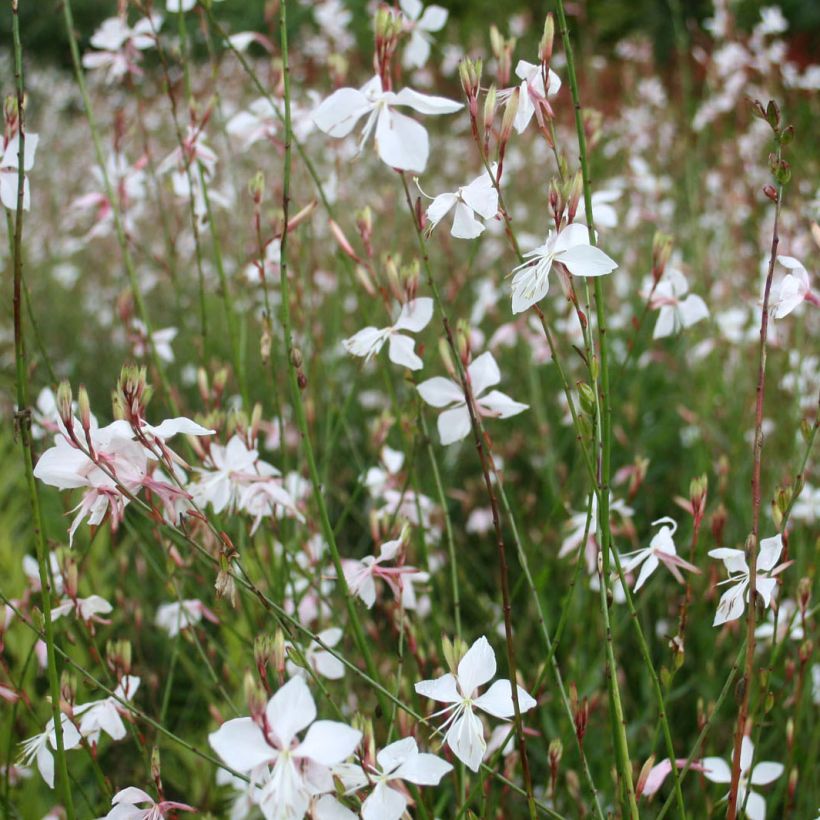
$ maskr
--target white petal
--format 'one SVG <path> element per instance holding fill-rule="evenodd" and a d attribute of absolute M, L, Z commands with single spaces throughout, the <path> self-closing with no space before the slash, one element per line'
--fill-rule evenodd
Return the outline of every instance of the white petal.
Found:
<path fill-rule="evenodd" d="M 419 394 L 426 403 L 438 409 L 454 403 L 465 403 L 464 394 L 460 386 L 453 381 L 442 377 L 434 377 L 421 383 L 417 387 Z"/>
<path fill-rule="evenodd" d="M 389 340 L 389 357 L 391 361 L 412 370 L 420 370 L 423 366 L 423 361 L 414 351 L 415 341 L 410 337 L 395 333 L 390 335 Z"/>
<path fill-rule="evenodd" d="M 349 353 L 358 357 L 363 357 L 369 359 L 378 354 L 382 347 L 386 338 L 387 332 L 385 329 L 380 329 L 370 326 L 364 328 L 349 338 L 342 341 L 344 349 Z"/>
<path fill-rule="evenodd" d="M 744 580 L 739 583 L 732 585 L 721 597 L 715 617 L 713 622 L 713 626 L 718 626 L 728 621 L 735 620 L 741 616 L 745 608 L 745 602 L 744 597 L 748 582 Z"/>
<path fill-rule="evenodd" d="M 489 410 L 491 414 L 499 418 L 506 418 L 514 416 L 528 409 L 529 405 L 515 401 L 502 392 L 494 390 L 479 399 L 478 403 L 482 409 Z"/>
<path fill-rule="evenodd" d="M 344 137 L 350 133 L 360 118 L 372 110 L 373 105 L 361 91 L 351 88 L 340 88 L 323 101 L 313 113 L 312 120 L 319 129 L 333 137 Z"/>
<path fill-rule="evenodd" d="M 756 565 L 758 572 L 763 571 L 769 571 L 773 569 L 780 557 L 782 550 L 782 537 L 780 533 L 772 537 L 760 540 L 760 548 Z"/>
<path fill-rule="evenodd" d="M 589 245 L 577 245 L 556 256 L 556 260 L 564 264 L 573 275 L 587 277 L 594 277 L 608 274 L 619 266 L 599 248 Z"/>
<path fill-rule="evenodd" d="M 456 703 L 461 702 L 462 698 L 458 691 L 456 679 L 452 674 L 448 673 L 436 679 L 419 681 L 415 685 L 415 691 L 420 695 L 436 701 L 447 703 Z"/>
<path fill-rule="evenodd" d="M 379 156 L 388 166 L 400 170 L 407 170 L 422 173 L 426 165 L 429 151 L 427 132 L 423 126 L 411 118 L 385 107 L 380 111 L 376 128 L 376 140 Z"/>
<path fill-rule="evenodd" d="M 750 820 L 765 820 L 766 813 L 765 800 L 762 796 L 755 792 L 750 791 L 746 800 L 746 807 L 745 811 L 746 817 Z"/>
<path fill-rule="evenodd" d="M 418 753 L 394 771 L 394 777 L 420 785 L 438 785 L 441 779 L 453 769 L 452 765 L 438 756 L 427 753 Z"/>
<path fill-rule="evenodd" d="M 411 737 L 403 738 L 388 745 L 378 752 L 376 757 L 378 765 L 384 773 L 392 773 L 402 764 L 414 758 L 418 755 L 418 747 L 415 738 Z"/>
<path fill-rule="evenodd" d="M 590 244 L 588 227 L 579 223 L 571 223 L 563 228 L 558 234 L 547 238 L 548 246 L 552 238 L 552 251 L 556 254 L 563 253 L 574 247 L 581 246 L 589 246 Z"/>
<path fill-rule="evenodd" d="M 531 120 L 535 110 L 534 105 L 530 97 L 529 91 L 526 82 L 522 82 L 520 86 L 519 95 L 519 103 L 513 125 L 517 133 L 520 134 L 525 130 Z"/>
<path fill-rule="evenodd" d="M 718 757 L 705 757 L 702 761 L 704 775 L 708 780 L 718 783 L 731 783 L 731 768 L 726 761 Z"/>
<path fill-rule="evenodd" d="M 316 717 L 316 708 L 313 698 L 307 685 L 301 677 L 294 677 L 275 693 L 268 703 L 266 709 L 266 715 L 269 725 L 284 749 L 289 747 L 295 735 L 313 722 Z"/>
<path fill-rule="evenodd" d="M 684 327 L 689 327 L 709 316 L 709 310 L 704 300 L 699 296 L 695 294 L 690 294 L 680 303 L 679 308 L 681 319 Z"/>
<path fill-rule="evenodd" d="M 394 330 L 407 330 L 413 332 L 419 332 L 425 328 L 432 318 L 433 312 L 433 299 L 426 297 L 419 297 L 407 303 L 403 306 L 400 314 L 396 322 L 393 327 Z"/>
<path fill-rule="evenodd" d="M 316 801 L 313 807 L 313 820 L 357 820 L 357 815 L 345 807 L 334 797 L 329 794 L 325 794 Z M 244 819 L 245 814 L 241 815 Z"/>
<path fill-rule="evenodd" d="M 403 88 L 395 97 L 395 104 L 409 107 L 423 114 L 438 115 L 456 112 L 463 107 L 462 103 L 454 101 L 442 97 L 419 93 L 409 88 Z"/>
<path fill-rule="evenodd" d="M 654 555 L 649 555 L 642 567 L 637 581 L 632 592 L 637 592 L 656 569 L 659 563 L 659 559 Z"/>
<path fill-rule="evenodd" d="M 463 405 L 444 411 L 439 415 L 437 422 L 437 427 L 439 432 L 442 445 L 448 445 L 461 440 L 469 434 L 471 427 L 471 422 L 468 408 Z"/>
<path fill-rule="evenodd" d="M 443 7 L 436 5 L 430 5 L 425 10 L 417 24 L 419 28 L 429 32 L 436 32 L 442 29 L 446 23 L 448 18 L 448 11 Z"/>
<path fill-rule="evenodd" d="M 332 766 L 340 763 L 352 754 L 362 737 L 361 732 L 340 722 L 324 720 L 318 720 L 311 725 L 302 743 L 294 752 L 295 756 L 310 759 L 326 766 Z"/>
<path fill-rule="evenodd" d="M 399 5 L 402 12 L 409 21 L 414 22 L 420 18 L 423 10 L 423 3 L 419 0 L 399 0 Z"/>
<path fill-rule="evenodd" d="M 478 237 L 485 230 L 485 226 L 478 220 L 475 217 L 472 210 L 464 203 L 460 201 L 456 204 L 453 225 L 451 231 L 451 235 L 457 238 L 470 239 Z"/>
<path fill-rule="evenodd" d="M 748 567 L 743 550 L 722 547 L 707 552 L 709 556 L 717 559 L 722 560 L 728 572 L 733 573 L 741 572 L 748 573 Z"/>
<path fill-rule="evenodd" d="M 512 297 L 512 313 L 517 314 L 523 312 L 536 304 L 547 295 L 549 288 L 549 275 L 550 266 L 542 263 L 535 263 L 519 267 L 516 271 L 511 283 Z"/>
<path fill-rule="evenodd" d="M 498 209 L 498 193 L 487 171 L 461 190 L 462 199 L 472 210 L 485 219 L 491 219 L 496 216 Z M 497 166 L 493 165 L 493 172 L 495 175 Z"/>
<path fill-rule="evenodd" d="M 455 206 L 458 201 L 458 196 L 454 193 L 444 193 L 435 197 L 426 211 L 426 217 L 428 221 L 434 228 L 449 211 Z"/>
<path fill-rule="evenodd" d="M 365 801 L 361 810 L 363 820 L 400 820 L 406 808 L 407 800 L 402 794 L 385 783 L 379 782 Z"/>
<path fill-rule="evenodd" d="M 153 435 L 163 439 L 170 438 L 178 434 L 182 434 L 196 436 L 213 435 L 215 431 L 206 428 L 189 419 L 181 417 L 166 420 L 156 427 L 150 427 L 150 431 Z"/>
<path fill-rule="evenodd" d="M 784 766 L 777 762 L 760 762 L 753 768 L 750 781 L 754 785 L 768 785 L 781 777 L 784 771 Z"/>
<path fill-rule="evenodd" d="M 474 395 L 476 397 L 480 396 L 488 387 L 493 386 L 499 383 L 501 379 L 500 371 L 496 362 L 491 352 L 487 351 L 472 361 L 467 370 Z"/>
<path fill-rule="evenodd" d="M 405 48 L 402 59 L 403 65 L 408 69 L 419 68 L 425 65 L 429 57 L 431 49 L 431 45 L 424 33 L 416 27 L 411 33 L 409 42 Z"/>
<path fill-rule="evenodd" d="M 675 307 L 671 305 L 664 305 L 660 308 L 658 318 L 653 333 L 653 339 L 667 338 L 675 333 L 677 329 L 677 313 Z"/>
<path fill-rule="evenodd" d="M 132 786 L 121 790 L 115 794 L 112 800 L 112 805 L 116 805 L 120 803 L 124 803 L 134 805 L 141 803 L 145 803 L 154 804 L 153 798 L 143 790 Z"/>
<path fill-rule="evenodd" d="M 217 731 L 210 734 L 208 739 L 211 746 L 223 761 L 239 772 L 247 772 L 274 759 L 277 753 L 265 740 L 261 730 L 249 716 L 226 721 Z"/>
<path fill-rule="evenodd" d="M 494 651 L 487 640 L 485 636 L 481 636 L 472 645 L 460 661 L 458 667 L 458 680 L 461 691 L 465 696 L 470 697 L 475 689 L 492 679 L 496 675 L 497 666 Z"/>
<path fill-rule="evenodd" d="M 486 749 L 486 745 L 483 735 L 483 726 L 479 718 L 468 707 L 451 725 L 446 735 L 445 741 L 459 760 L 474 772 L 479 770 Z"/>
<path fill-rule="evenodd" d="M 509 680 L 498 680 L 485 693 L 475 700 L 475 706 L 496 717 L 506 719 L 513 717 L 514 713 L 511 684 Z M 519 707 L 522 714 L 535 706 L 536 702 L 528 693 L 517 685 L 517 691 L 519 702 Z"/>

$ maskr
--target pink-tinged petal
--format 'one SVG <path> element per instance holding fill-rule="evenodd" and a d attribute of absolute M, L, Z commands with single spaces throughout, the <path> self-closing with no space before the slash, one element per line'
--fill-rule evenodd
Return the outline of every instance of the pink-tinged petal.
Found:
<path fill-rule="evenodd" d="M 427 326 L 432 318 L 434 304 L 432 299 L 428 297 L 419 297 L 407 303 L 403 306 L 400 314 L 396 322 L 393 327 L 394 330 L 405 330 L 413 332 L 420 332 Z"/>
<path fill-rule="evenodd" d="M 392 788 L 385 783 L 379 782 L 365 801 L 361 810 L 363 820 L 400 820 L 406 808 L 407 801 L 403 794 Z"/>
<path fill-rule="evenodd" d="M 294 756 L 312 760 L 324 766 L 333 766 L 342 762 L 351 755 L 362 738 L 362 733 L 340 722 L 325 720 L 318 720 L 313 723 L 308 730 L 304 740 L 294 751 Z"/>
<path fill-rule="evenodd" d="M 470 697 L 476 688 L 486 683 L 495 676 L 497 669 L 495 654 L 485 636 L 481 636 L 472 645 L 459 662 L 457 675 L 460 688 L 465 697 Z"/>
<path fill-rule="evenodd" d="M 420 753 L 415 755 L 396 769 L 393 773 L 393 777 L 420 785 L 426 785 L 433 786 L 438 785 L 442 778 L 453 769 L 452 765 L 438 756 L 427 753 Z"/>
<path fill-rule="evenodd" d="M 430 5 L 424 11 L 417 23 L 418 27 L 429 32 L 436 32 L 442 29 L 446 24 L 448 17 L 448 11 L 443 7 L 436 5 Z"/>
<path fill-rule="evenodd" d="M 395 104 L 409 107 L 423 114 L 438 115 L 457 112 L 463 107 L 462 103 L 454 101 L 438 96 L 423 94 L 408 88 L 403 88 L 395 97 Z"/>
<path fill-rule="evenodd" d="M 426 211 L 426 217 L 433 229 L 441 220 L 459 201 L 458 196 L 454 193 L 444 193 L 435 197 Z"/>
<path fill-rule="evenodd" d="M 347 136 L 355 126 L 358 121 L 372 109 L 373 105 L 361 91 L 351 88 L 341 88 L 334 92 L 320 104 L 318 108 L 313 112 L 312 119 L 315 125 L 322 131 L 330 136 L 339 138 Z"/>
<path fill-rule="evenodd" d="M 266 715 L 269 725 L 284 749 L 289 747 L 295 735 L 311 724 L 316 719 L 316 708 L 313 698 L 307 685 L 301 677 L 296 677 L 289 681 L 275 693 L 268 703 L 266 709 Z"/>
<path fill-rule="evenodd" d="M 466 205 L 484 219 L 491 219 L 496 216 L 498 209 L 498 193 L 489 174 L 485 172 L 461 190 L 461 196 Z M 497 171 L 497 165 L 493 163 L 492 170 L 494 176 Z"/>
<path fill-rule="evenodd" d="M 480 398 L 477 402 L 482 410 L 489 411 L 489 414 L 498 418 L 508 418 L 519 414 L 530 408 L 529 405 L 515 401 L 510 397 L 501 391 L 493 390 Z"/>
<path fill-rule="evenodd" d="M 420 370 L 423 366 L 423 361 L 414 351 L 415 342 L 411 337 L 398 334 L 392 334 L 389 338 L 389 349 L 388 351 L 389 359 L 394 363 L 412 370 Z"/>
<path fill-rule="evenodd" d="M 745 808 L 745 814 L 748 820 L 766 820 L 766 812 L 765 799 L 756 792 L 750 791 L 746 799 Z M 738 803 L 743 802 L 739 800 Z"/>
<path fill-rule="evenodd" d="M 731 768 L 728 763 L 721 758 L 717 757 L 707 757 L 702 760 L 703 772 L 704 776 L 710 781 L 718 783 L 731 783 Z"/>
<path fill-rule="evenodd" d="M 456 678 L 452 674 L 448 673 L 438 678 L 430 680 L 424 680 L 416 683 L 414 688 L 418 694 L 429 699 L 445 703 L 457 703 L 461 701 L 462 697 L 458 690 Z"/>
<path fill-rule="evenodd" d="M 483 726 L 480 720 L 469 707 L 451 724 L 444 740 L 459 760 L 474 772 L 479 770 L 486 748 L 486 743 L 483 736 Z"/>
<path fill-rule="evenodd" d="M 437 428 L 439 432 L 441 443 L 446 446 L 461 440 L 469 434 L 471 427 L 471 422 L 468 408 L 464 404 L 444 411 L 439 415 L 437 422 Z"/>
<path fill-rule="evenodd" d="M 659 563 L 659 559 L 655 555 L 650 555 L 646 560 L 643 565 L 637 581 L 633 590 L 635 592 L 637 592 L 656 569 Z"/>
<path fill-rule="evenodd" d="M 772 570 L 779 560 L 783 548 L 781 533 L 772 537 L 760 540 L 760 548 L 756 565 L 758 572 Z"/>
<path fill-rule="evenodd" d="M 749 781 L 754 785 L 768 785 L 781 777 L 784 771 L 784 766 L 776 762 L 761 762 L 754 767 Z"/>
<path fill-rule="evenodd" d="M 475 700 L 476 707 L 496 717 L 503 719 L 511 718 L 514 714 L 514 710 L 510 680 L 498 680 L 485 693 Z M 530 710 L 536 706 L 536 701 L 521 687 L 517 685 L 517 692 L 521 714 Z"/>
<path fill-rule="evenodd" d="M 409 117 L 392 110 L 385 106 L 379 113 L 375 136 L 378 154 L 387 165 L 398 170 L 406 170 L 421 173 L 425 169 L 429 152 L 429 139 L 425 128 L 419 123 Z"/>
<path fill-rule="evenodd" d="M 485 230 L 485 226 L 478 220 L 475 217 L 472 210 L 463 202 L 460 201 L 456 204 L 453 225 L 451 231 L 451 235 L 457 238 L 470 239 L 478 237 Z"/>
<path fill-rule="evenodd" d="M 619 266 L 599 248 L 589 245 L 577 245 L 556 256 L 556 260 L 564 264 L 573 275 L 585 277 L 595 277 L 609 274 Z"/>
<path fill-rule="evenodd" d="M 209 743 L 223 761 L 237 771 L 247 772 L 263 764 L 272 762 L 278 753 L 266 742 L 261 730 L 249 716 L 227 721 L 217 730 L 209 735 Z"/>
<path fill-rule="evenodd" d="M 464 404 L 465 400 L 464 394 L 460 386 L 453 381 L 442 377 L 434 377 L 421 383 L 417 387 L 419 393 L 424 401 L 433 407 L 442 408 L 454 403 Z"/>
<path fill-rule="evenodd" d="M 500 371 L 496 362 L 491 352 L 486 351 L 472 361 L 467 369 L 474 396 L 479 397 L 486 389 L 499 383 L 501 379 Z"/>

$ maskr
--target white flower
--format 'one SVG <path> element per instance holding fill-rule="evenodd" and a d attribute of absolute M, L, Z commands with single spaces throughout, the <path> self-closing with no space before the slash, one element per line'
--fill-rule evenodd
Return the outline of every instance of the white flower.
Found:
<path fill-rule="evenodd" d="M 155 624 L 166 632 L 169 637 L 175 637 L 180 631 L 188 628 L 200 622 L 203 617 L 212 622 L 217 622 L 216 616 L 199 599 L 186 599 L 181 601 L 163 604 L 158 607 L 155 618 Z"/>
<path fill-rule="evenodd" d="M 810 291 L 809 275 L 805 267 L 795 257 L 785 256 L 778 256 L 777 261 L 789 271 L 778 284 L 774 286 L 770 295 L 769 309 L 776 320 L 786 317 L 805 300 Z"/>
<path fill-rule="evenodd" d="M 653 333 L 653 339 L 665 338 L 691 326 L 709 316 L 709 310 L 703 299 L 697 295 L 688 293 L 688 283 L 683 273 L 675 269 L 669 269 L 664 279 L 658 283 L 650 301 L 650 307 L 660 311 Z"/>
<path fill-rule="evenodd" d="M 455 211 L 451 233 L 453 237 L 469 239 L 477 237 L 484 231 L 486 226 L 475 217 L 479 216 L 486 220 L 494 218 L 498 210 L 498 193 L 493 182 L 497 169 L 497 164 L 492 165 L 492 176 L 486 171 L 467 185 L 458 188 L 456 192 L 441 194 L 435 197 L 425 213 L 428 221 L 427 232 L 432 232 L 440 221 L 455 207 Z"/>
<path fill-rule="evenodd" d="M 56 749 L 56 734 L 54 721 L 52 717 L 48 722 L 43 733 L 34 736 L 22 742 L 21 762 L 25 765 L 30 765 L 35 759 L 42 777 L 50 788 L 54 789 L 54 763 L 52 749 Z M 78 730 L 65 714 L 61 713 L 60 717 L 62 729 L 63 747 L 66 751 L 73 749 L 80 745 L 82 739 Z"/>
<path fill-rule="evenodd" d="M 541 64 L 533 64 L 520 59 L 515 70 L 516 76 L 522 80 L 520 87 L 519 103 L 514 123 L 517 133 L 522 134 L 535 114 L 539 124 L 543 123 L 543 111 L 550 108 L 546 98 L 557 94 L 561 86 L 561 81 L 557 74 L 550 69 L 548 70 L 549 88 L 545 88 Z"/>
<path fill-rule="evenodd" d="M 54 621 L 73 611 L 80 620 L 86 622 L 103 620 L 98 616 L 109 614 L 112 610 L 112 605 L 99 595 L 92 595 L 87 598 L 65 598 L 56 606 L 51 609 L 51 619 Z"/>
<path fill-rule="evenodd" d="M 242 111 L 234 115 L 226 124 L 226 132 L 239 140 L 243 151 L 256 142 L 265 139 L 269 140 L 273 138 L 277 130 L 279 119 L 279 113 L 273 103 L 266 98 L 259 98 L 252 103 L 247 111 Z"/>
<path fill-rule="evenodd" d="M 740 757 L 740 775 L 737 800 L 737 806 L 747 805 L 745 812 L 749 820 L 765 820 L 766 811 L 764 798 L 749 787 L 767 785 L 781 777 L 785 766 L 776 762 L 759 762 L 749 771 L 754 758 L 754 745 L 748 736 L 743 736 Z M 706 757 L 701 761 L 704 775 L 710 781 L 723 784 L 730 784 L 732 777 L 731 765 L 719 757 Z"/>
<path fill-rule="evenodd" d="M 163 801 L 157 804 L 146 791 L 132 786 L 121 790 L 112 797 L 112 808 L 102 820 L 159 820 L 166 817 L 166 812 L 177 811 L 194 812 L 194 808 L 188 805 L 174 801 Z M 148 804 L 143 809 L 140 804 Z"/>
<path fill-rule="evenodd" d="M 471 646 L 458 665 L 457 676 L 448 673 L 434 680 L 425 680 L 415 684 L 415 689 L 418 694 L 440 702 L 451 704 L 437 714 L 451 713 L 441 728 L 448 727 L 445 742 L 459 759 L 473 771 L 478 771 L 486 749 L 483 724 L 474 711 L 474 707 L 500 719 L 510 719 L 514 714 L 511 681 L 498 679 L 483 695 L 476 696 L 478 688 L 492 679 L 496 673 L 495 655 L 486 638 L 482 636 Z M 520 712 L 525 713 L 536 706 L 536 701 L 518 685 L 517 690 Z"/>
<path fill-rule="evenodd" d="M 115 696 L 75 706 L 74 712 L 75 716 L 81 716 L 79 726 L 80 732 L 94 747 L 98 744 L 101 733 L 105 731 L 113 740 L 122 740 L 127 733 L 120 713 L 124 708 L 119 701 L 131 701 L 140 685 L 140 677 L 128 675 L 121 679 L 115 691 Z"/>
<path fill-rule="evenodd" d="M 0 163 L 0 200 L 5 207 L 13 211 L 17 208 L 19 172 L 19 135 L 15 135 L 5 146 Z M 23 168 L 24 172 L 30 171 L 33 167 L 39 136 L 35 133 L 26 133 L 24 149 Z M 30 193 L 28 179 L 24 174 L 23 209 L 28 210 L 30 206 Z"/>
<path fill-rule="evenodd" d="M 301 677 L 293 677 L 269 699 L 265 712 L 264 728 L 249 717 L 230 719 L 209 736 L 210 745 L 227 765 L 242 773 L 248 773 L 252 784 L 261 787 L 255 799 L 267 820 L 300 820 L 308 809 L 312 796 L 332 792 L 334 787 L 330 767 L 336 766 L 350 756 L 361 739 L 361 732 L 339 722 L 315 719 L 317 714 L 314 701 L 306 683 Z M 297 734 L 310 726 L 303 740 L 299 741 Z"/>
<path fill-rule="evenodd" d="M 660 529 L 652 538 L 648 547 L 621 556 L 630 559 L 622 564 L 623 573 L 627 575 L 641 565 L 641 570 L 633 591 L 637 592 L 662 561 L 679 583 L 683 583 L 683 578 L 678 568 L 682 568 L 692 572 L 701 573 L 697 567 L 677 556 L 673 536 L 677 529 L 677 523 L 669 517 L 664 517 L 652 522 L 652 526 L 662 525 Z"/>
<path fill-rule="evenodd" d="M 456 112 L 462 108 L 462 104 L 440 97 L 422 94 L 405 87 L 398 93 L 383 90 L 381 79 L 376 75 L 360 89 L 348 88 L 338 89 L 320 104 L 313 114 L 313 121 L 319 129 L 331 136 L 339 138 L 347 136 L 361 118 L 368 115 L 358 147 L 360 151 L 374 130 L 377 150 L 381 159 L 392 168 L 420 172 L 426 167 L 429 150 L 429 142 L 426 129 L 414 120 L 393 110 L 395 106 L 407 106 L 421 113 L 436 115 Z"/>
<path fill-rule="evenodd" d="M 467 436 L 470 430 L 470 416 L 462 386 L 454 381 L 443 377 L 434 377 L 419 384 L 417 388 L 424 401 L 434 407 L 439 408 L 448 407 L 438 417 L 438 427 L 442 444 L 447 445 L 460 440 Z M 528 409 L 528 405 L 517 402 L 502 392 L 494 390 L 482 396 L 487 388 L 499 383 L 501 378 L 499 368 L 492 354 L 488 351 L 475 358 L 467 369 L 467 376 L 471 385 L 477 411 L 480 415 L 493 418 L 507 418 L 518 414 Z"/>
<path fill-rule="evenodd" d="M 452 770 L 452 765 L 433 754 L 419 752 L 415 738 L 407 737 L 390 744 L 377 753 L 375 765 L 367 764 L 366 769 L 354 764 L 341 765 L 333 771 L 340 777 L 348 794 L 353 793 L 370 785 L 374 788 L 362 804 L 361 813 L 363 820 L 399 820 L 404 814 L 408 801 L 404 792 L 389 785 L 398 781 L 406 781 L 419 785 L 438 785 L 442 777 Z"/>
<path fill-rule="evenodd" d="M 419 68 L 426 64 L 429 57 L 431 46 L 431 33 L 440 31 L 446 24 L 449 11 L 437 5 L 431 5 L 425 8 L 420 0 L 400 0 L 399 4 L 410 32 L 410 40 L 405 49 L 403 56 L 403 65 L 407 68 Z"/>
<path fill-rule="evenodd" d="M 589 277 L 605 275 L 617 268 L 617 264 L 597 247 L 590 245 L 587 226 L 573 222 L 557 233 L 550 231 L 544 244 L 525 254 L 526 261 L 513 270 L 512 291 L 512 313 L 523 312 L 544 298 L 549 289 L 549 274 L 554 263 L 563 264 L 572 275 Z"/>
<path fill-rule="evenodd" d="M 713 624 L 717 626 L 740 617 L 745 609 L 745 604 L 748 599 L 748 588 L 750 581 L 750 573 L 744 551 L 739 549 L 719 548 L 708 552 L 709 556 L 722 560 L 731 577 L 719 584 L 732 584 L 721 597 Z M 776 580 L 774 576 L 784 566 L 774 569 L 782 551 L 782 536 L 778 535 L 761 540 L 756 565 L 756 591 L 761 597 L 766 607 L 770 605 L 772 593 L 776 585 Z"/>
<path fill-rule="evenodd" d="M 611 203 L 621 199 L 622 193 L 617 187 L 593 192 L 591 196 L 591 201 L 594 223 L 596 230 L 600 228 L 615 228 L 618 223 L 618 216 L 616 210 Z M 582 196 L 579 202 L 576 219 L 586 222 L 585 202 Z"/>
<path fill-rule="evenodd" d="M 404 304 L 395 323 L 391 326 L 379 329 L 371 326 L 364 328 L 353 336 L 343 341 L 344 349 L 355 356 L 363 357 L 368 361 L 380 352 L 385 342 L 389 342 L 388 354 L 391 361 L 412 370 L 417 370 L 423 368 L 423 361 L 414 351 L 414 340 L 399 331 L 421 332 L 431 320 L 433 312 L 433 300 L 428 297 L 421 297 Z"/>
<path fill-rule="evenodd" d="M 316 673 L 331 680 L 337 680 L 343 678 L 345 671 L 345 666 L 336 656 L 326 650 L 324 646 L 332 648 L 338 644 L 342 637 L 343 633 L 341 629 L 336 627 L 331 627 L 317 634 L 318 641 L 312 641 L 304 652 L 305 660 Z M 301 666 L 291 661 L 289 654 L 286 663 L 286 669 L 289 676 L 300 676 L 304 678 L 308 675 L 308 671 Z M 286 641 L 286 647 L 290 645 Z"/>

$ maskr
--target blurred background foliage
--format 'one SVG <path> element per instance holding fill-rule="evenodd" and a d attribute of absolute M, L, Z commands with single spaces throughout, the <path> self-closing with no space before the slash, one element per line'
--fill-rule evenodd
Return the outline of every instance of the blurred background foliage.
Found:
<path fill-rule="evenodd" d="M 603 50 L 627 36 L 644 35 L 652 40 L 659 63 L 663 64 L 671 60 L 674 50 L 673 14 L 682 14 L 690 30 L 698 28 L 714 12 L 711 0 L 585 0 L 566 4 L 581 41 Z M 449 38 L 451 42 L 480 42 L 493 22 L 504 31 L 508 19 L 519 14 L 533 21 L 525 40 L 537 40 L 544 14 L 553 8 L 554 3 L 531 0 L 505 0 L 501 15 L 498 0 L 435 0 L 450 11 L 450 25 L 457 30 L 459 36 Z M 760 8 L 777 4 L 790 24 L 789 34 L 795 52 L 790 56 L 799 62 L 820 50 L 820 3 L 803 0 L 782 0 L 778 2 L 755 0 L 740 0 L 731 4 L 739 26 L 749 29 L 760 19 Z M 20 0 L 20 13 L 26 53 L 48 61 L 69 65 L 70 57 L 63 27 L 61 0 Z M 266 29 L 278 0 L 226 0 L 218 4 L 219 19 L 233 31 Z M 83 46 L 102 21 L 117 12 L 118 0 L 72 0 L 75 23 Z M 370 0 L 342 0 L 353 14 L 353 27 L 363 47 L 370 37 Z M 310 18 L 310 0 L 292 0 L 291 23 L 296 28 Z M 10 15 L 8 6 L 4 4 L 0 16 L 0 34 L 5 42 L 10 42 Z M 154 8 L 164 12 L 165 2 L 154 2 Z"/>

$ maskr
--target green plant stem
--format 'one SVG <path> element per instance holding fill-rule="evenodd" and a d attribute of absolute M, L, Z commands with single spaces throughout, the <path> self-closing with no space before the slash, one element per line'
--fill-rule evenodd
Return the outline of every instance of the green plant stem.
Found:
<path fill-rule="evenodd" d="M 55 738 L 57 786 L 66 811 L 67 820 L 72 820 L 75 816 L 63 737 L 60 684 L 55 649 L 55 642 L 51 611 L 51 585 L 49 580 L 48 563 L 49 557 L 44 535 L 39 495 L 33 472 L 34 459 L 31 432 L 31 415 L 22 310 L 23 276 L 22 241 L 25 183 L 25 98 L 18 0 L 12 0 L 12 18 L 15 80 L 16 80 L 19 138 L 17 180 L 18 186 L 12 245 L 13 255 L 13 309 L 16 397 L 17 408 L 15 418 L 25 470 L 26 484 L 31 506 L 33 531 L 39 572 L 44 621 L 44 635 L 47 651 L 47 669 Z"/>

